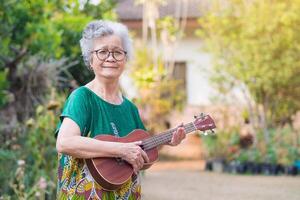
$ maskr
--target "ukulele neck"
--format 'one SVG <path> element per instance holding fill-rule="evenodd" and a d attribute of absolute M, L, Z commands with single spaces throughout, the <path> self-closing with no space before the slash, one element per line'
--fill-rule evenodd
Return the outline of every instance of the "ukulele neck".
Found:
<path fill-rule="evenodd" d="M 173 134 L 177 129 L 178 128 L 174 128 L 167 131 L 163 132 L 159 134 L 146 139 L 142 141 L 142 147 L 144 150 L 148 150 L 167 143 L 171 142 L 171 141 Z M 186 134 L 193 132 L 196 130 L 197 130 L 193 122 L 191 122 L 183 126 L 185 130 Z"/>

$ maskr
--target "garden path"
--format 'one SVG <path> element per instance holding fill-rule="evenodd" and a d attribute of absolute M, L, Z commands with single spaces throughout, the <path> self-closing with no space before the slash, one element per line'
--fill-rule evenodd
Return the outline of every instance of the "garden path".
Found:
<path fill-rule="evenodd" d="M 287 200 L 300 200 L 300 176 L 293 177 L 289 176 L 261 176 L 241 175 L 221 174 L 202 171 L 204 164 L 202 161 L 180 161 L 175 162 L 159 162 L 154 165 L 148 170 L 146 172 L 142 179 L 142 199 L 145 200 L 225 200 Z"/>

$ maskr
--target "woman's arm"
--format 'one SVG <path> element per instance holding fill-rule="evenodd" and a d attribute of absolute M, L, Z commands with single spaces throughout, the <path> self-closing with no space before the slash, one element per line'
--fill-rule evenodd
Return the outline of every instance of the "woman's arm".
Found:
<path fill-rule="evenodd" d="M 71 119 L 66 117 L 63 121 L 58 134 L 56 143 L 56 147 L 58 152 L 70 155 L 77 158 L 86 158 L 101 157 L 105 156 L 110 157 L 122 157 L 120 149 L 122 145 L 118 145 L 114 142 L 106 142 L 93 139 L 92 138 L 82 137 L 80 133 L 80 129 L 78 125 Z"/>
<path fill-rule="evenodd" d="M 97 140 L 92 138 L 82 137 L 80 133 L 80 128 L 72 119 L 65 117 L 62 123 L 57 137 L 56 146 L 58 152 L 70 155 L 74 157 L 81 158 L 107 157 L 119 157 L 129 162 L 133 166 L 135 171 L 143 167 L 144 162 L 149 162 L 147 155 L 140 147 L 141 141 L 137 142 L 129 143 L 123 143 L 103 141 Z"/>

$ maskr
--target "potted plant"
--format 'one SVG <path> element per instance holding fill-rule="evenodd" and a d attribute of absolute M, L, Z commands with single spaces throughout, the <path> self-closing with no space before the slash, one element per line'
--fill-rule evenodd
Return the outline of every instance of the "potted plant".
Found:
<path fill-rule="evenodd" d="M 220 143 L 220 140 L 218 135 L 212 135 L 208 137 L 202 137 L 202 142 L 204 145 L 205 149 L 206 165 L 206 169 L 210 171 L 223 172 L 224 158 L 224 151 Z"/>

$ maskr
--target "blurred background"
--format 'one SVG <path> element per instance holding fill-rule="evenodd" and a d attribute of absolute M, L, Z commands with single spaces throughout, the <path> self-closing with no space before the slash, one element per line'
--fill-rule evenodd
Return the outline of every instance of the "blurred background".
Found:
<path fill-rule="evenodd" d="M 157 134 L 180 124 L 191 122 L 201 113 L 209 114 L 216 122 L 216 134 L 198 132 L 187 136 L 183 143 L 176 147 L 165 146 L 160 148 L 160 161 L 143 174 L 143 198 L 150 199 L 300 199 L 300 96 L 300 0 L 103 0 L 7 0 L 0 3 L 0 145 L 0 199 L 55 199 L 57 158 L 54 133 L 64 101 L 72 90 L 88 82 L 93 78 L 93 74 L 84 66 L 79 45 L 82 30 L 89 21 L 97 19 L 105 19 L 119 21 L 128 26 L 133 40 L 135 54 L 121 79 L 122 92 L 138 105 L 143 121 L 151 134 Z"/>

